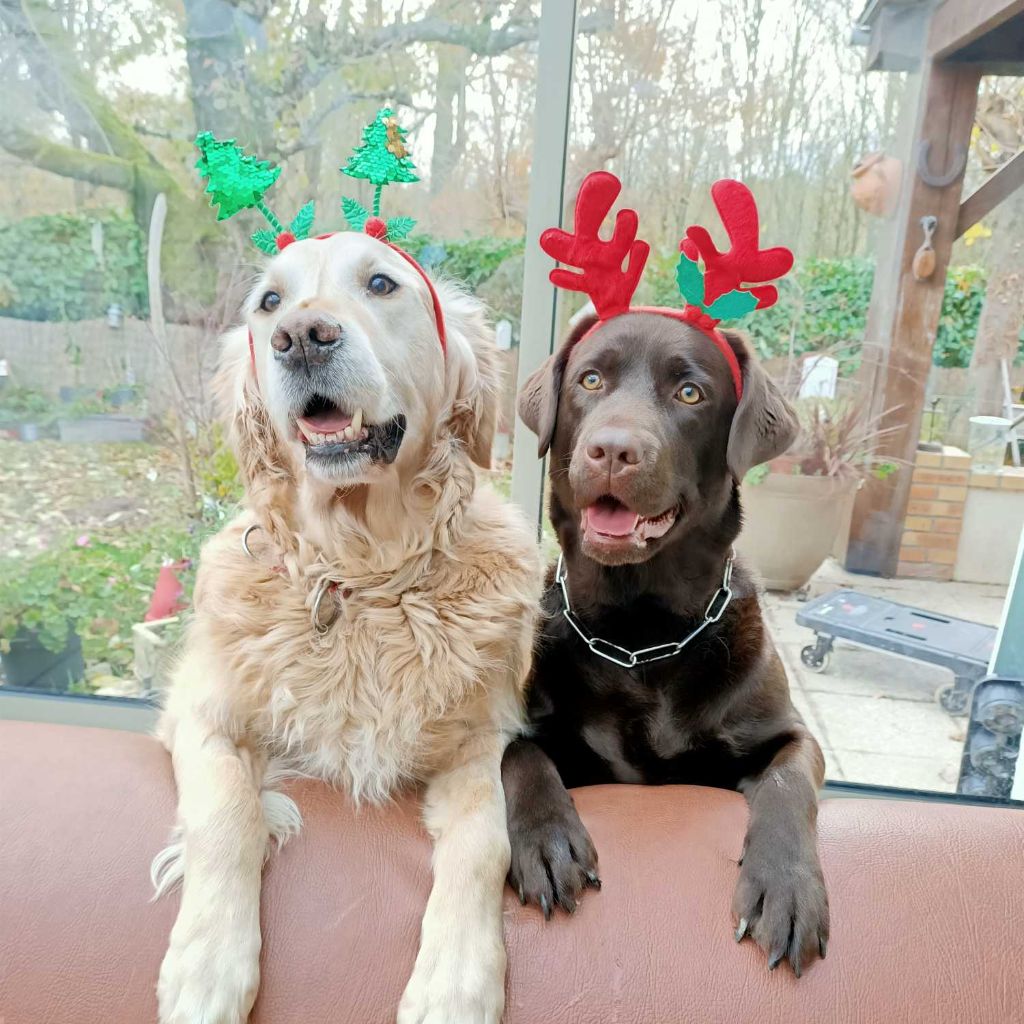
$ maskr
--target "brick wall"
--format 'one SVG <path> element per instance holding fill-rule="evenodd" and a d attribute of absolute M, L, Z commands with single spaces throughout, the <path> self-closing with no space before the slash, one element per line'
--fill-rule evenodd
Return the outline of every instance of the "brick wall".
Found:
<path fill-rule="evenodd" d="M 917 452 L 897 571 L 899 576 L 946 580 L 952 580 L 970 478 L 970 456 L 961 449 L 945 446 L 942 453 Z"/>

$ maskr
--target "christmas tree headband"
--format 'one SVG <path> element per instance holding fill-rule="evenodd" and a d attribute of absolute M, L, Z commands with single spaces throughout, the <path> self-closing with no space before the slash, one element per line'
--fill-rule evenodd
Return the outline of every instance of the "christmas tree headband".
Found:
<path fill-rule="evenodd" d="M 412 218 L 401 216 L 384 220 L 379 216 L 383 188 L 392 183 L 411 183 L 419 180 L 405 142 L 406 130 L 400 127 L 391 109 L 383 107 L 363 130 L 363 140 L 340 171 L 350 177 L 367 180 L 374 185 L 372 212 L 350 197 L 341 198 L 341 210 L 351 230 L 368 234 L 380 240 L 401 256 L 421 275 L 429 290 L 442 351 L 446 351 L 446 330 L 440 301 L 432 281 L 416 260 L 394 243 L 407 237 L 416 223 Z M 250 237 L 255 246 L 267 254 L 275 254 L 294 242 L 310 238 L 315 214 L 314 201 L 307 202 L 286 227 L 264 201 L 264 195 L 280 176 L 281 168 L 248 154 L 231 139 L 218 141 L 210 132 L 200 132 L 194 142 L 201 154 L 195 166 L 207 183 L 205 191 L 211 196 L 210 205 L 218 207 L 217 220 L 224 220 L 246 209 L 258 209 L 272 228 L 257 231 Z M 332 232 L 313 236 L 317 241 L 332 237 Z"/>
<path fill-rule="evenodd" d="M 685 304 L 683 308 L 630 306 L 651 248 L 647 242 L 637 239 L 638 217 L 634 210 L 622 209 L 616 216 L 612 238 L 606 242 L 599 237 L 600 227 L 622 189 L 620 181 L 610 172 L 598 171 L 586 176 L 577 195 L 573 234 L 557 228 L 546 229 L 539 238 L 542 250 L 561 263 L 577 268 L 579 272 L 559 267 L 550 272 L 550 281 L 557 287 L 587 294 L 594 306 L 599 321 L 583 336 L 583 340 L 603 323 L 627 312 L 654 313 L 683 321 L 701 330 L 721 351 L 729 366 L 738 400 L 742 397 L 742 376 L 736 354 L 716 326 L 721 320 L 738 318 L 755 309 L 769 307 L 777 301 L 777 288 L 767 283 L 782 277 L 792 268 L 793 254 L 783 246 L 762 250 L 758 246 L 759 225 L 756 205 L 749 189 L 737 180 L 721 180 L 712 185 L 712 197 L 729 239 L 730 249 L 719 252 L 705 227 L 689 226 L 681 243 L 676 279 Z"/>

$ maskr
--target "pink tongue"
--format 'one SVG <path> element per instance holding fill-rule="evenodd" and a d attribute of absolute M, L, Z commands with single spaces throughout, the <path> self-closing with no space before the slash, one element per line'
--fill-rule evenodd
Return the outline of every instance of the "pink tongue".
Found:
<path fill-rule="evenodd" d="M 300 417 L 298 421 L 306 430 L 323 434 L 341 432 L 352 423 L 352 416 L 346 416 L 336 410 L 331 412 L 327 412 L 310 417 Z"/>
<path fill-rule="evenodd" d="M 627 536 L 633 532 L 640 517 L 620 503 L 613 504 L 609 502 L 599 502 L 586 508 L 585 514 L 588 527 L 596 532 L 611 536 Z"/>

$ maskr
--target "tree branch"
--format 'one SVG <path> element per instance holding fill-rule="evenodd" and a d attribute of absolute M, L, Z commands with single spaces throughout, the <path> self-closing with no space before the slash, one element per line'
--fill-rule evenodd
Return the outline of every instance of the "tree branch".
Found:
<path fill-rule="evenodd" d="M 135 170 L 130 162 L 117 157 L 81 150 L 51 141 L 41 136 L 36 135 L 8 122 L 0 120 L 0 146 L 9 153 L 31 163 L 36 167 L 63 176 L 97 185 L 110 187 L 130 192 L 135 184 Z"/>

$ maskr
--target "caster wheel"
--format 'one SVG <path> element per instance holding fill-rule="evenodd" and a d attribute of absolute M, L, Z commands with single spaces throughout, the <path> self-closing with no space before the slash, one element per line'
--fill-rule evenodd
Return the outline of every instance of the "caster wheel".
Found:
<path fill-rule="evenodd" d="M 827 671 L 829 667 L 831 659 L 831 652 L 827 652 L 823 654 L 819 654 L 816 645 L 808 645 L 802 649 L 800 655 L 802 664 L 816 673 L 823 673 Z"/>
<path fill-rule="evenodd" d="M 967 714 L 970 701 L 970 693 L 955 690 L 954 684 L 949 683 L 941 686 L 936 690 L 935 699 L 946 712 L 953 716 L 962 716 Z"/>

